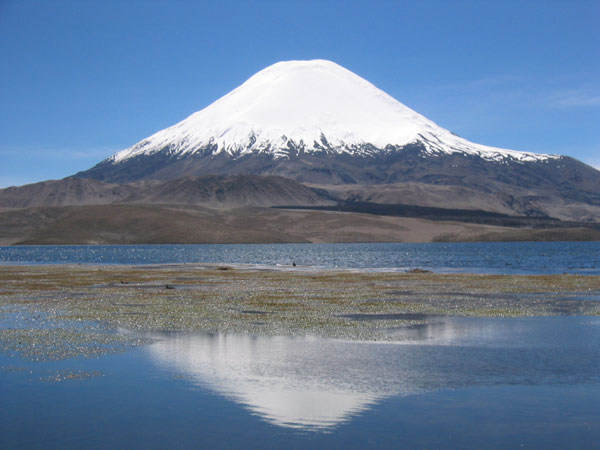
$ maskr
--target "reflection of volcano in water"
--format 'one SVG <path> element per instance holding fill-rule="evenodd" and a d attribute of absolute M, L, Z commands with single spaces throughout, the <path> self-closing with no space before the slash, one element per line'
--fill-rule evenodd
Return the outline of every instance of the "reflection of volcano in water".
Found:
<path fill-rule="evenodd" d="M 557 318 L 497 319 L 470 319 L 446 318 L 425 326 L 405 328 L 397 343 L 356 342 L 305 337 L 255 337 L 244 335 L 215 335 L 161 334 L 156 343 L 148 347 L 152 358 L 161 365 L 189 376 L 196 382 L 240 403 L 254 413 L 276 425 L 290 427 L 320 429 L 334 426 L 369 408 L 386 397 L 418 393 L 435 389 L 487 385 L 557 383 L 597 380 L 600 361 L 597 330 L 590 335 L 586 327 L 584 342 L 591 342 L 583 348 L 579 318 Z M 573 354 L 572 347 L 575 334 L 581 351 Z"/>
<path fill-rule="evenodd" d="M 305 337 L 277 337 L 237 335 L 212 335 L 166 334 L 158 336 L 158 342 L 149 347 L 152 357 L 170 368 L 187 374 L 199 383 L 240 403 L 267 420 L 280 426 L 306 428 L 324 428 L 333 426 L 368 408 L 384 397 L 423 391 L 423 364 L 431 366 L 421 354 L 415 361 L 415 352 L 398 349 L 404 345 L 346 341 Z M 455 340 L 463 331 L 452 325 L 439 322 L 438 324 L 406 329 L 400 338 L 405 342 L 434 342 Z"/>
<path fill-rule="evenodd" d="M 392 394 L 376 384 L 371 385 L 353 365 L 357 360 L 350 355 L 341 359 L 330 353 L 332 342 L 308 338 L 270 337 L 253 337 L 242 335 L 175 335 L 161 340 L 150 347 L 151 354 L 162 363 L 191 376 L 200 383 L 246 406 L 252 411 L 276 425 L 292 427 L 325 428 L 339 423 L 363 410 L 383 396 Z"/>

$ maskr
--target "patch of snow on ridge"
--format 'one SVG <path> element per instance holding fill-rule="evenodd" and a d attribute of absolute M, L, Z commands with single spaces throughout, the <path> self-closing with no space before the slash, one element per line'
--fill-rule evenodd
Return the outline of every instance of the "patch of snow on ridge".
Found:
<path fill-rule="evenodd" d="M 215 153 L 223 151 L 236 155 L 260 151 L 271 152 L 277 157 L 285 157 L 289 140 L 311 152 L 323 146 L 322 137 L 326 139 L 329 148 L 341 152 L 355 152 L 367 143 L 382 150 L 388 145 L 401 146 L 420 141 L 430 153 L 452 153 L 459 152 L 477 155 L 490 160 L 509 158 L 524 161 L 546 160 L 557 156 L 500 149 L 472 143 L 451 133 L 404 105 L 356 74 L 329 60 L 279 62 L 260 71 L 240 86 L 205 108 L 173 126 L 158 132 L 131 147 L 112 156 L 109 160 L 116 163 L 135 156 L 165 151 L 177 156 L 186 156 L 212 144 Z"/>

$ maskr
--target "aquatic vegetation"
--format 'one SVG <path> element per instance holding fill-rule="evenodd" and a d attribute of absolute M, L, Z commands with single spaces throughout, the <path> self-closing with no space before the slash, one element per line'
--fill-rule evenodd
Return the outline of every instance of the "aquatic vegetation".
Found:
<path fill-rule="evenodd" d="M 496 275 L 339 271 L 278 270 L 235 268 L 224 270 L 218 265 L 185 264 L 154 266 L 0 266 L 0 311 L 6 316 L 0 319 L 0 349 L 21 353 L 31 358 L 62 358 L 82 355 L 91 356 L 141 343 L 131 336 L 115 333 L 115 330 L 228 332 L 271 335 L 314 335 L 349 339 L 394 340 L 399 329 L 432 321 L 438 315 L 501 317 L 556 315 L 600 315 L 600 276 L 560 275 L 525 276 L 521 275 Z M 15 321 L 9 317 L 16 311 L 28 311 Z"/>
<path fill-rule="evenodd" d="M 104 375 L 98 371 L 91 371 L 91 372 L 79 369 L 78 370 L 64 369 L 56 371 L 49 375 L 45 377 L 40 378 L 40 381 L 53 382 L 61 382 L 73 380 L 86 380 L 95 377 Z"/>

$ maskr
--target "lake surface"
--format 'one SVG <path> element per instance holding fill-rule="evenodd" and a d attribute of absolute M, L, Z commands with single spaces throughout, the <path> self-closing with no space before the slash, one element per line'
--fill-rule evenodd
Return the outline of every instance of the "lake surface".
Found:
<path fill-rule="evenodd" d="M 153 344 L 100 358 L 31 363 L 0 355 L 0 448 L 22 449 L 119 448 L 452 448 L 598 448 L 600 430 L 600 317 L 551 317 L 499 319 L 441 317 L 431 323 L 407 329 L 395 343 L 356 342 L 306 337 L 278 337 L 168 333 L 152 334 Z M 59 379 L 64 372 L 97 374 L 89 379 Z"/>
<path fill-rule="evenodd" d="M 418 243 L 358 244 L 273 244 L 151 245 L 119 246 L 22 246 L 0 247 L 0 264 L 45 264 L 68 263 L 97 264 L 130 264 L 217 263 L 288 267 L 295 263 L 300 267 L 316 267 L 321 268 L 406 270 L 414 268 L 421 268 L 439 272 L 464 272 L 518 274 L 575 273 L 600 275 L 600 242 L 526 242 L 522 243 Z"/>
<path fill-rule="evenodd" d="M 0 449 L 142 448 L 147 449 L 235 448 L 345 449 L 380 448 L 485 448 L 594 449 L 600 441 L 600 317 L 466 318 L 435 316 L 426 324 L 408 326 L 398 331 L 396 343 L 346 341 L 311 337 L 275 337 L 226 334 L 154 333 L 140 336 L 153 340 L 151 344 L 96 358 L 33 362 L 0 353 Z M 291 268 L 332 268 L 377 270 L 405 270 L 417 267 L 440 272 L 467 272 L 521 274 L 562 273 L 600 274 L 600 243 L 479 243 L 475 244 L 294 244 L 266 245 L 35 246 L 0 247 L 0 264 L 131 264 L 210 263 Z M 0 319 L 0 329 L 24 326 L 5 316 Z"/>

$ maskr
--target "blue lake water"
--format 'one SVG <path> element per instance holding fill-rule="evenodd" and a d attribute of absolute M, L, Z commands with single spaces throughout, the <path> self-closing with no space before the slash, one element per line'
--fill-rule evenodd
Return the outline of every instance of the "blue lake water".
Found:
<path fill-rule="evenodd" d="M 141 448 L 145 449 L 240 448 L 354 449 L 371 448 L 480 448 L 596 449 L 600 437 L 600 318 L 564 316 L 503 319 L 440 317 L 425 325 L 405 327 L 393 343 L 361 342 L 304 337 L 151 333 L 152 344 L 97 358 L 34 362 L 0 353 L 0 449 Z M 95 246 L 38 246 L 0 247 L 0 264 L 126 264 L 217 263 L 261 266 L 343 268 L 402 270 L 418 267 L 440 272 L 600 274 L 600 242 L 586 243 L 369 244 L 197 245 Z M 87 373 L 98 375 L 87 379 L 64 379 L 63 373 Z M 0 315 L 0 329 L 21 326 Z"/>
<path fill-rule="evenodd" d="M 0 448 L 20 449 L 131 448 L 157 449 L 172 448 L 350 448 L 565 448 L 596 449 L 600 434 L 600 317 L 545 317 L 511 319 L 447 318 L 417 328 L 395 343 L 353 342 L 305 337 L 273 337 L 171 333 L 153 333 L 154 344 L 102 358 L 33 363 L 0 355 Z M 51 374 L 64 369 L 102 372 L 100 376 L 84 380 L 44 381 Z"/>
<path fill-rule="evenodd" d="M 563 273 L 600 274 L 600 242 L 527 242 L 523 243 L 418 243 L 358 244 L 258 244 L 212 245 L 145 245 L 123 246 L 22 246 L 0 247 L 0 264 L 45 264 L 68 263 L 97 264 L 137 264 L 210 263 L 245 264 L 263 266 L 289 266 L 294 263 L 301 267 L 346 268 L 401 270 L 420 268 L 441 272 L 465 272 L 521 274 Z"/>

